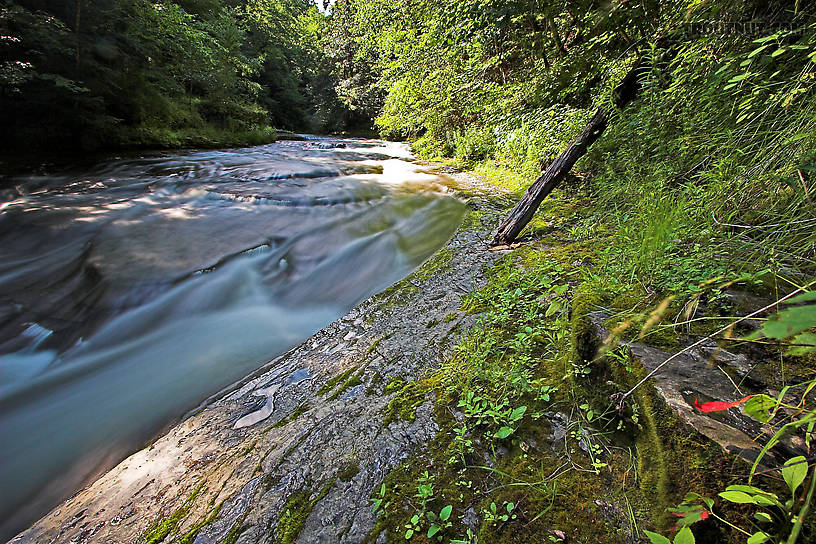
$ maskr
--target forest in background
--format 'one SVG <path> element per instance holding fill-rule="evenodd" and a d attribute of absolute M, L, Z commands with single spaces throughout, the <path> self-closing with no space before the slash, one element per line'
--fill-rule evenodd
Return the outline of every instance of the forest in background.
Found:
<path fill-rule="evenodd" d="M 185 0 L 177 3 L 111 0 L 78 0 L 69 2 L 14 0 L 0 7 L 0 122 L 4 127 L 2 141 L 4 149 L 92 150 L 137 147 L 201 147 L 262 143 L 275 139 L 275 129 L 325 132 L 370 126 L 370 120 L 357 120 L 339 102 L 335 93 L 332 68 L 326 61 L 320 38 L 327 21 L 310 0 Z"/>

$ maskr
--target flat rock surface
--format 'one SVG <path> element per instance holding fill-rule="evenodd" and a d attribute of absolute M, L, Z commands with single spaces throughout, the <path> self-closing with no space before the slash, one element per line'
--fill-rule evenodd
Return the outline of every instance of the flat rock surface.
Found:
<path fill-rule="evenodd" d="M 776 392 L 768 390 L 765 385 L 749 374 L 757 362 L 748 359 L 745 354 L 737 353 L 724 349 L 713 340 L 709 340 L 696 347 L 684 351 L 655 373 L 653 380 L 655 391 L 677 415 L 682 422 L 719 445 L 727 452 L 741 457 L 750 463 L 755 461 L 763 446 L 773 434 L 773 430 L 745 414 L 740 408 L 708 413 L 695 409 L 695 401 L 702 403 L 713 401 L 736 401 L 750 394 L 765 393 L 776 397 Z M 630 355 L 639 361 L 647 372 L 653 371 L 675 354 L 634 342 L 626 342 Z M 806 453 L 806 449 L 799 439 L 795 437 L 785 441 L 770 452 L 763 462 L 776 466 L 788 458 Z M 599 339 L 605 339 L 609 333 L 602 325 L 607 316 L 605 312 L 592 312 L 590 317 Z M 781 454 L 780 459 L 774 459 L 775 454 Z"/>
<path fill-rule="evenodd" d="M 365 302 L 287 354 L 268 364 L 264 371 L 172 428 L 147 448 L 137 452 L 16 537 L 12 542 L 136 543 L 158 535 L 163 542 L 217 543 L 238 533 L 237 543 L 276 542 L 278 523 L 287 501 L 301 493 L 311 504 L 296 542 L 359 543 L 371 531 L 374 521 L 369 499 L 386 474 L 436 434 L 431 397 L 419 406 L 413 423 L 396 419 L 385 426 L 386 409 L 395 392 L 385 393 L 384 386 L 395 379 L 414 380 L 431 371 L 476 319 L 460 311 L 464 295 L 484 284 L 483 268 L 501 256 L 486 250 L 485 241 L 497 216 L 487 198 L 472 197 L 469 206 L 481 212 L 484 227 L 462 227 L 441 251 L 415 274 Z M 478 181 L 462 174 L 454 176 L 459 186 L 475 192 Z"/>

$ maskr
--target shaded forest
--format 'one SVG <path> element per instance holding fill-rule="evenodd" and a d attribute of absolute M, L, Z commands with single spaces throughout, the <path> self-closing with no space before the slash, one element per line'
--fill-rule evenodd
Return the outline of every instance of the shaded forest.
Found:
<path fill-rule="evenodd" d="M 94 149 L 101 148 L 205 146 L 265 142 L 274 139 L 274 128 L 326 132 L 360 125 L 339 103 L 334 88 L 333 73 L 322 52 L 321 35 L 327 23 L 314 4 L 306 0 L 257 0 L 246 1 L 192 0 L 179 3 L 111 0 L 41 1 L 6 2 L 0 12 L 0 93 L 4 148 Z"/>

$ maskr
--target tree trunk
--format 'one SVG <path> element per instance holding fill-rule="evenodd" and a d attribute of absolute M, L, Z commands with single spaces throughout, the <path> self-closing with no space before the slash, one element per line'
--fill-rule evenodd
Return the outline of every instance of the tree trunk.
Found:
<path fill-rule="evenodd" d="M 563 180 L 577 161 L 600 136 L 608 125 L 608 113 L 602 109 L 599 109 L 582 132 L 562 154 L 552 162 L 535 182 L 527 190 L 524 195 L 495 233 L 491 246 L 510 245 L 528 223 L 541 203 Z M 638 77 L 641 66 L 639 60 L 621 82 L 614 92 L 614 101 L 617 108 L 622 108 L 636 96 L 638 88 Z"/>
<path fill-rule="evenodd" d="M 564 56 L 565 52 L 562 42 L 553 18 L 551 16 L 547 16 L 547 22 L 551 32 L 554 41 L 556 45 L 557 52 L 559 56 Z"/>
<path fill-rule="evenodd" d="M 79 69 L 80 61 L 80 30 L 81 8 L 81 0 L 76 0 L 75 5 L 75 26 L 74 30 L 75 36 L 75 65 L 77 70 Z"/>

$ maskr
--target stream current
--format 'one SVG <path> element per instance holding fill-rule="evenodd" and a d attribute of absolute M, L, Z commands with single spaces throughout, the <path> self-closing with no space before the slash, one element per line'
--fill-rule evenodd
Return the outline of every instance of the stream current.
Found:
<path fill-rule="evenodd" d="M 17 176 L 0 193 L 0 488 L 0 541 L 6 541 L 91 480 L 123 459 L 197 405 L 295 346 L 363 300 L 408 275 L 448 240 L 463 219 L 464 204 L 447 195 L 446 179 L 415 164 L 405 146 L 377 141 L 310 137 L 246 149 L 182 152 L 137 159 L 117 159 L 63 175 Z"/>

